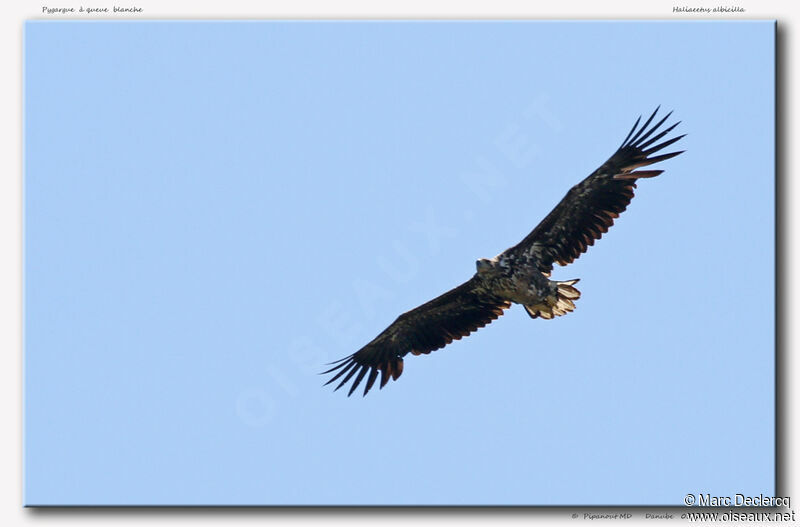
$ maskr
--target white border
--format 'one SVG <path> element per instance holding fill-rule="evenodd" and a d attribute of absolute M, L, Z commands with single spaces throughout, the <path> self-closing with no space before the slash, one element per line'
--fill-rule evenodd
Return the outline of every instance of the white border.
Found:
<path fill-rule="evenodd" d="M 783 495 L 794 496 L 800 505 L 800 494 L 796 493 L 797 458 L 789 445 L 796 445 L 797 390 L 793 385 L 797 375 L 794 303 L 798 288 L 793 276 L 798 215 L 791 210 L 797 201 L 798 185 L 792 182 L 796 143 L 793 132 L 799 116 L 791 95 L 796 92 L 797 41 L 793 30 L 798 26 L 798 2 L 727 2 L 683 0 L 644 3 L 631 0 L 549 2 L 513 0 L 417 0 L 391 1 L 343 0 L 339 1 L 307 0 L 290 2 L 262 1 L 189 2 L 185 1 L 120 1 L 116 5 L 142 7 L 142 14 L 92 16 L 43 14 L 42 7 L 114 6 L 114 2 L 70 0 L 26 2 L 12 0 L 1 5 L 0 27 L 3 74 L 0 155 L 5 166 L 0 179 L 0 240 L 3 251 L 0 261 L 0 349 L 3 362 L 0 371 L 0 407 L 3 426 L 0 498 L 0 525 L 46 523 L 85 525 L 114 522 L 145 524 L 155 527 L 170 524 L 286 524 L 300 522 L 356 525 L 377 522 L 401 523 L 427 521 L 453 525 L 495 523 L 529 525 L 534 521 L 584 522 L 583 514 L 591 509 L 577 509 L 580 519 L 572 519 L 570 510 L 497 510 L 477 509 L 447 510 L 369 509 L 365 510 L 205 509 L 182 510 L 164 509 L 31 510 L 22 508 L 22 421 L 21 287 L 22 61 L 23 21 L 30 19 L 111 19 L 360 18 L 438 18 L 643 19 L 687 20 L 692 19 L 778 19 L 781 35 L 779 51 L 782 55 L 779 109 L 782 177 L 780 190 L 788 194 L 783 213 L 783 280 L 778 285 L 787 296 L 783 304 L 786 327 L 781 365 L 786 372 L 782 401 L 784 454 L 779 469 L 785 472 Z M 714 7 L 718 5 L 743 7 L 746 12 L 721 15 L 673 13 L 673 6 Z M 625 520 L 626 525 L 649 524 L 656 520 Z"/>

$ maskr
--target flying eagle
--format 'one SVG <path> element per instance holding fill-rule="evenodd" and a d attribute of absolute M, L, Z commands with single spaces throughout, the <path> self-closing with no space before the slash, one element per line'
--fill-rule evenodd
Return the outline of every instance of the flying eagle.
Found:
<path fill-rule="evenodd" d="M 681 151 L 652 156 L 682 138 L 685 134 L 651 146 L 663 138 L 681 122 L 676 123 L 654 135 L 672 112 L 648 129 L 658 111 L 658 107 L 640 128 L 641 115 L 619 148 L 606 162 L 585 179 L 571 188 L 566 195 L 535 229 L 518 244 L 490 259 L 482 258 L 476 261 L 477 271 L 471 279 L 437 298 L 401 315 L 386 329 L 357 352 L 331 364 L 336 365 L 322 374 L 337 372 L 325 385 L 342 378 L 335 390 L 340 388 L 354 377 L 348 397 L 367 376 L 364 392 L 365 396 L 381 373 L 380 389 L 391 379 L 397 380 L 403 372 L 403 359 L 409 352 L 414 355 L 427 354 L 470 334 L 501 316 L 513 303 L 522 304 L 531 318 L 551 319 L 572 312 L 581 293 L 574 286 L 579 280 L 555 281 L 548 279 L 555 263 L 564 266 L 575 260 L 606 233 L 633 198 L 637 179 L 657 177 L 664 170 L 637 170 L 679 155 Z"/>

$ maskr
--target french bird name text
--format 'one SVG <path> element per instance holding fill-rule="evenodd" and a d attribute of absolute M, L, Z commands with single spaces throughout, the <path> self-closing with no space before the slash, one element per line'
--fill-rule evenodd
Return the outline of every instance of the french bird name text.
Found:
<path fill-rule="evenodd" d="M 115 13 L 139 13 L 143 12 L 143 8 L 134 6 L 130 7 L 121 7 L 117 6 L 109 7 L 87 7 L 81 6 L 77 9 L 73 7 L 52 7 L 42 6 L 42 13 L 47 14 L 61 14 L 78 13 L 82 14 Z"/>

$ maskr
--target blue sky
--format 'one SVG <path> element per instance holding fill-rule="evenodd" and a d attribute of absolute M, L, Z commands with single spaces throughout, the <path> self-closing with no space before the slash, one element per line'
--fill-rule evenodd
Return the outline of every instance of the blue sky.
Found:
<path fill-rule="evenodd" d="M 773 22 L 329 22 L 28 22 L 25 27 L 25 195 L 24 230 L 25 504 L 381 504 L 680 505 L 686 493 L 774 494 L 774 26 Z M 554 279 L 582 278 L 576 312 L 552 321 L 531 320 L 518 305 L 485 329 L 428 356 L 407 358 L 401 379 L 361 399 L 322 388 L 324 364 L 358 350 L 401 314 L 471 277 L 478 257 L 491 257 L 524 238 L 570 188 L 611 155 L 637 117 L 658 106 L 675 112 L 686 153 L 661 165 L 664 175 L 640 183 L 636 198 L 611 231 L 574 264 L 554 270 Z"/>

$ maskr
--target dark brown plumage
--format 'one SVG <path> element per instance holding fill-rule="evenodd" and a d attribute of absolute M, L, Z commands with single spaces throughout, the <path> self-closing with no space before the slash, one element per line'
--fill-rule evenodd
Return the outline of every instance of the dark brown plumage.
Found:
<path fill-rule="evenodd" d="M 493 258 L 477 260 L 477 273 L 468 281 L 440 296 L 400 316 L 380 334 L 357 352 L 334 363 L 332 368 L 322 373 L 336 373 L 326 384 L 338 381 L 337 390 L 353 379 L 348 395 L 352 394 L 366 376 L 364 395 L 372 388 L 380 372 L 380 389 L 391 379 L 396 380 L 403 372 L 403 357 L 409 353 L 416 355 L 430 353 L 466 336 L 496 319 L 513 303 L 522 304 L 531 317 L 549 319 L 572 311 L 581 293 L 573 286 L 578 280 L 562 281 L 548 280 L 554 263 L 564 266 L 575 260 L 606 233 L 633 198 L 637 179 L 657 177 L 664 170 L 638 170 L 678 155 L 683 151 L 651 156 L 681 139 L 683 135 L 657 143 L 676 127 L 679 122 L 655 134 L 672 112 L 648 129 L 657 114 L 658 108 L 640 128 L 638 119 L 621 145 L 611 157 L 588 177 L 573 187 L 536 228 L 518 244 Z"/>

